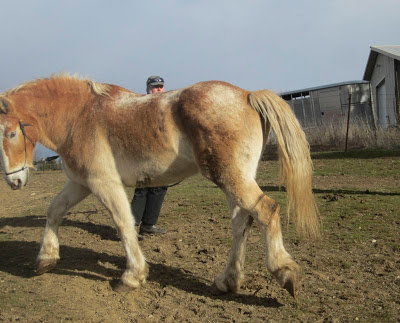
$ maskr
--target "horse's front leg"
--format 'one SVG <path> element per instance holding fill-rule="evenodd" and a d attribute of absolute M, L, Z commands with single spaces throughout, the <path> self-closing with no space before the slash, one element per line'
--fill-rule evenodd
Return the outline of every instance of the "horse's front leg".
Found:
<path fill-rule="evenodd" d="M 114 223 L 116 227 L 125 251 L 127 259 L 127 268 L 123 274 L 120 282 L 115 288 L 116 291 L 127 291 L 139 287 L 141 283 L 145 283 L 148 272 L 148 268 L 138 242 L 137 235 L 129 201 L 123 186 L 120 182 L 110 179 L 106 181 L 103 179 L 90 179 L 88 182 L 93 194 L 95 194 L 110 212 Z"/>
<path fill-rule="evenodd" d="M 69 181 L 64 187 L 62 191 L 53 199 L 47 211 L 47 221 L 38 256 L 36 262 L 36 272 L 40 275 L 52 269 L 56 264 L 59 257 L 59 248 L 58 229 L 62 221 L 63 217 L 67 212 L 71 208 L 89 195 L 91 190 L 72 181 Z"/>

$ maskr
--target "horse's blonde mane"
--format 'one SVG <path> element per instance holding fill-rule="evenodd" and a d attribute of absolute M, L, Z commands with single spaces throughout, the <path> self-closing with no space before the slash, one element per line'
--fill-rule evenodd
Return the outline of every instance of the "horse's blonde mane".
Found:
<path fill-rule="evenodd" d="M 40 78 L 32 81 L 28 81 L 21 84 L 14 88 L 9 90 L 2 94 L 0 94 L 0 97 L 4 97 L 7 94 L 11 94 L 16 93 L 21 90 L 33 86 L 40 84 L 41 82 L 52 81 L 69 81 L 86 82 L 87 84 L 94 93 L 101 96 L 110 96 L 109 94 L 110 90 L 110 86 L 106 84 L 100 83 L 79 75 L 79 74 L 70 75 L 69 73 L 60 73 L 56 74 L 52 74 L 49 78 Z"/>
<path fill-rule="evenodd" d="M 110 86 L 107 84 L 100 83 L 90 80 L 86 80 L 93 91 L 94 92 L 99 95 L 104 96 L 110 96 L 109 91 L 110 93 Z"/>

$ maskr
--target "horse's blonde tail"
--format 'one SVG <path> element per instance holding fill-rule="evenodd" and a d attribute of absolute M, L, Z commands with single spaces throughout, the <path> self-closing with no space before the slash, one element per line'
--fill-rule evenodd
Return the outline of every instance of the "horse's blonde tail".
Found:
<path fill-rule="evenodd" d="M 280 164 L 280 183 L 285 186 L 288 196 L 288 217 L 291 211 L 294 213 L 295 217 L 296 230 L 301 237 L 305 235 L 311 238 L 320 238 L 320 227 L 319 212 L 312 191 L 312 162 L 310 156 L 310 150 L 305 134 L 290 107 L 286 102 L 273 92 L 266 90 L 262 90 L 249 93 L 248 99 L 249 103 L 254 109 L 258 111 L 264 122 L 269 122 L 275 133 L 278 144 L 278 148 Z"/>

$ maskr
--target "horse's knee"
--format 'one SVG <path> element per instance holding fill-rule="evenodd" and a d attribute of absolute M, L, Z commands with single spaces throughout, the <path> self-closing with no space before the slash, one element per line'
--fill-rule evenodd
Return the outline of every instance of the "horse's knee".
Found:
<path fill-rule="evenodd" d="M 64 202 L 59 199 L 55 199 L 50 205 L 47 210 L 47 219 L 49 220 L 53 220 L 54 222 L 58 222 L 62 221 L 59 219 L 65 214 L 67 210 L 67 206 L 65 202 Z"/>

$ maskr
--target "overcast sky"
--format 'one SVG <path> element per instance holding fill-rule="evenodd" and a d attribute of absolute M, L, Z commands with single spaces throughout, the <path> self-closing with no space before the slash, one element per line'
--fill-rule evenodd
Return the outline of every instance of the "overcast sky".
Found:
<path fill-rule="evenodd" d="M 76 73 L 100 82 L 116 84 L 140 93 L 145 93 L 145 82 L 148 76 L 154 74 L 163 76 L 166 81 L 166 90 L 180 88 L 202 80 L 223 80 L 249 90 L 267 88 L 280 92 L 346 81 L 362 79 L 371 45 L 400 45 L 400 0 L 275 0 L 175 0 L 127 1 L 77 0 L 59 1 L 49 0 L 1 1 L 0 50 L 0 93 L 23 82 L 61 72 Z"/>

